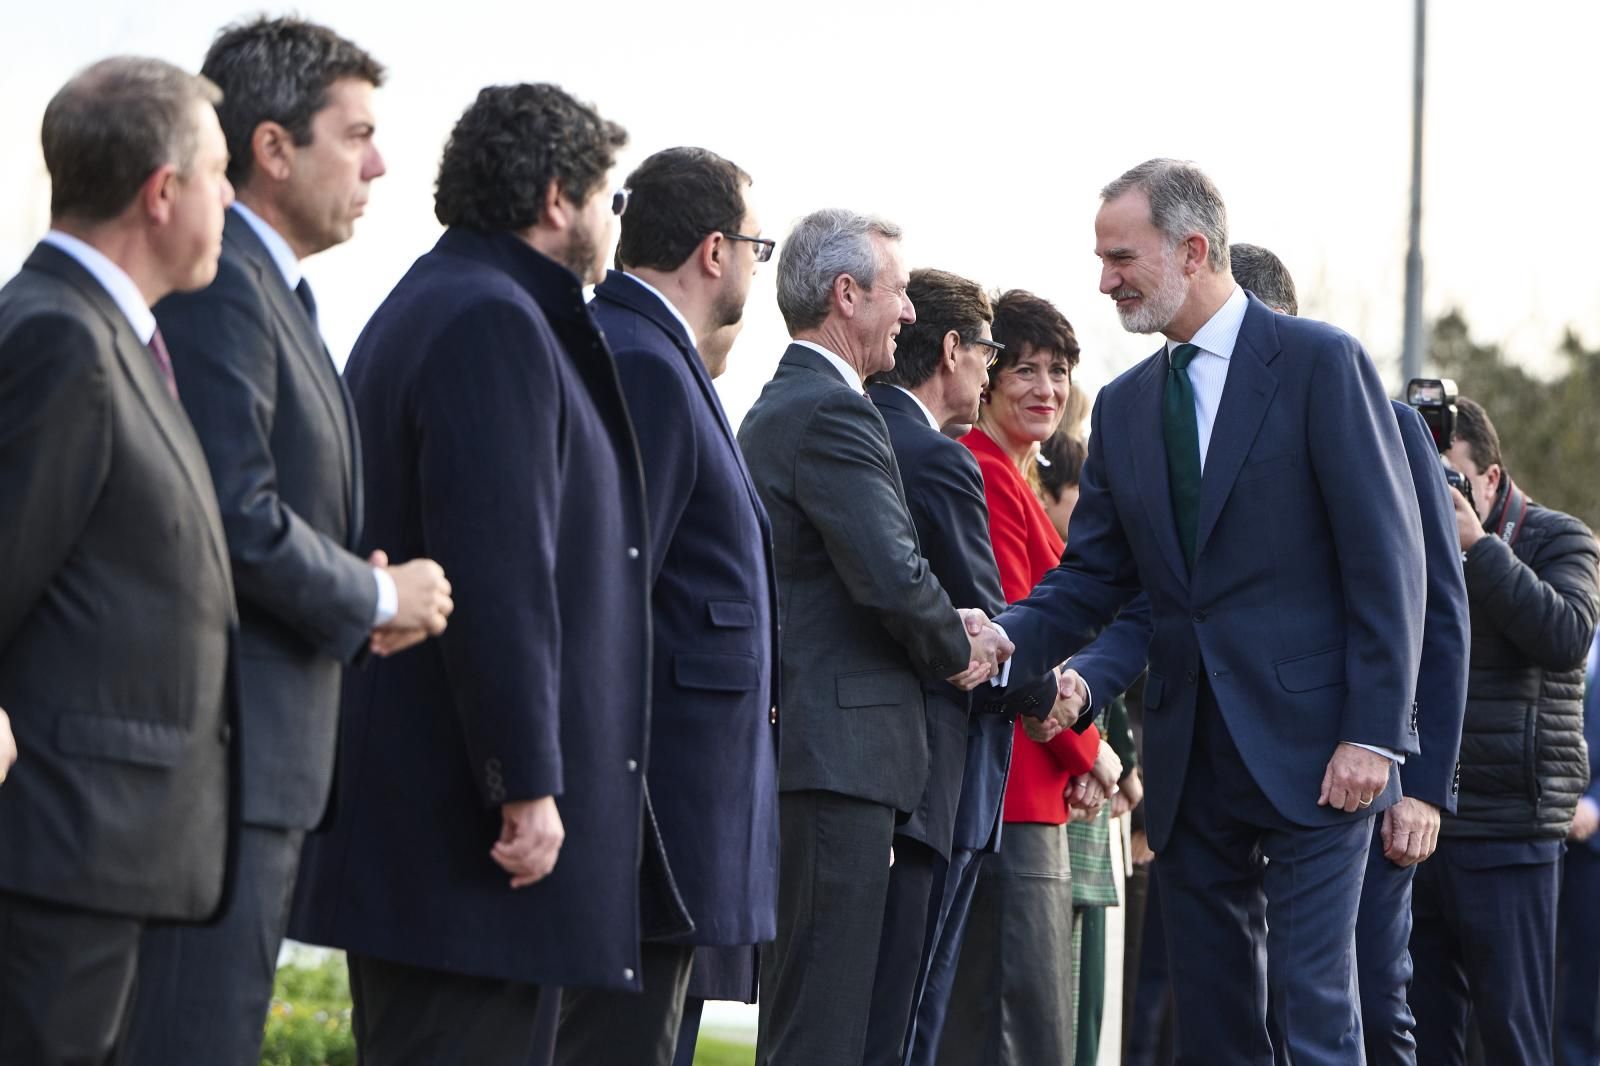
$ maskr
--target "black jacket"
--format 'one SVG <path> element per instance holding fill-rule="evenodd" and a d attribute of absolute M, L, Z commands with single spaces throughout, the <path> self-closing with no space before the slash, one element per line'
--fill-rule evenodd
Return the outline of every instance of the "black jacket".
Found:
<path fill-rule="evenodd" d="M 1508 481 L 1486 527 L 1491 532 L 1466 552 L 1464 569 L 1470 608 L 1472 637 L 1467 707 L 1461 748 L 1460 791 L 1457 815 L 1445 814 L 1440 834 L 1455 838 L 1506 839 L 1564 839 L 1589 774 L 1582 719 L 1583 668 L 1600 609 L 1596 594 L 1600 547 L 1580 520 L 1532 503 Z"/>

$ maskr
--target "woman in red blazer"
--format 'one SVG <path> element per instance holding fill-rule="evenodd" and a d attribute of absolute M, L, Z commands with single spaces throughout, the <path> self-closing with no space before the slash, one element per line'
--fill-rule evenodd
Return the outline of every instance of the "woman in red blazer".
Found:
<path fill-rule="evenodd" d="M 998 851 L 982 860 L 938 1058 L 940 1066 L 1071 1063 L 1073 1054 L 1071 950 L 1073 903 L 1065 826 L 1069 816 L 1066 795 L 1073 779 L 1091 770 L 1100 748 L 1100 733 L 1092 726 L 1082 733 L 1066 730 L 1044 745 L 1031 740 L 1018 722 L 1003 809 L 1004 830 Z M 1020 601 L 1060 558 L 1064 546 L 1027 479 L 1039 446 L 1059 425 L 1071 390 L 1070 375 L 1080 353 L 1071 325 L 1047 300 L 1013 289 L 996 301 L 992 334 L 1005 348 L 991 368 L 977 426 L 962 439 L 978 461 L 985 488 L 993 549 L 1007 602 Z"/>

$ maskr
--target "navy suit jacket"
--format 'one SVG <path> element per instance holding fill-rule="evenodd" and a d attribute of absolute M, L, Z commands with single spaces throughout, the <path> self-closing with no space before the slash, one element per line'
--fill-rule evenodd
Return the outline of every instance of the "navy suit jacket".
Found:
<path fill-rule="evenodd" d="M 1593 672 L 1586 674 L 1584 705 L 1584 732 L 1590 767 L 1590 784 L 1584 795 L 1600 804 L 1600 676 Z M 1600 852 L 1600 832 L 1590 837 L 1586 844 L 1593 851 Z"/>
<path fill-rule="evenodd" d="M 952 601 L 964 607 L 978 607 L 993 617 L 1005 604 L 988 529 L 988 516 L 981 473 L 970 451 L 931 426 L 914 399 L 891 384 L 873 384 L 868 391 L 884 420 L 901 474 L 907 502 L 924 558 Z M 952 845 L 974 851 L 997 841 L 1006 777 L 1009 768 L 1014 728 L 1010 719 L 999 714 L 969 714 L 970 696 L 947 682 L 924 681 L 931 774 L 921 802 L 899 833 L 921 841 L 948 858 Z"/>
<path fill-rule="evenodd" d="M 1421 525 L 1397 424 L 1372 363 L 1357 341 L 1326 323 L 1278 315 L 1250 296 L 1219 406 L 1201 485 L 1194 573 L 1181 551 L 1171 504 L 1161 416 L 1168 362 L 1164 347 L 1105 387 L 1095 403 L 1092 434 L 1066 555 L 1029 596 L 997 619 L 1018 646 L 1013 669 L 1026 673 L 1078 651 L 1142 589 L 1149 596 L 1154 630 L 1145 700 L 1148 832 L 1158 852 L 1169 837 L 1187 767 L 1202 669 L 1245 763 L 1273 807 L 1296 825 L 1326 825 L 1371 813 L 1348 814 L 1315 804 L 1326 765 L 1338 742 L 1359 742 L 1414 754 L 1419 749 L 1412 715 L 1425 595 Z M 1370 810 L 1383 810 L 1400 795 L 1397 774 Z"/>
<path fill-rule="evenodd" d="M 429 556 L 442 564 L 452 583 L 455 609 L 444 636 L 347 676 L 334 817 L 329 830 L 307 837 L 291 936 L 422 968 L 537 984 L 639 989 L 641 843 L 654 840 L 642 818 L 649 701 L 649 568 L 643 478 L 616 370 L 574 275 L 512 235 L 453 228 L 403 278 L 364 329 L 345 371 L 359 417 L 368 492 L 364 550 L 381 544 L 395 559 Z M 488 853 L 500 833 L 502 803 L 555 795 L 566 836 L 553 874 L 518 891 Z"/>
<path fill-rule="evenodd" d="M 696 929 L 686 942 L 708 945 L 754 944 L 775 937 L 777 857 L 776 587 L 767 519 L 709 375 L 684 327 L 658 297 L 626 273 L 612 272 L 595 290 L 592 310 L 613 352 L 642 455 L 648 505 L 653 622 L 653 695 L 647 788 L 674 878 Z"/>

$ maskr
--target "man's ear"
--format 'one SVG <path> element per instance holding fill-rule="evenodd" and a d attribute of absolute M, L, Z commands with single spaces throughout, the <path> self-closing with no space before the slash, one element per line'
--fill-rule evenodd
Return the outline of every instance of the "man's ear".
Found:
<path fill-rule="evenodd" d="M 1185 274 L 1192 274 L 1198 272 L 1206 263 L 1209 250 L 1209 242 L 1203 235 L 1196 233 L 1188 236 L 1183 243 L 1185 251 L 1184 256 L 1183 269 Z"/>
<path fill-rule="evenodd" d="M 833 281 L 832 293 L 834 302 L 846 318 L 853 318 L 857 311 L 863 296 L 861 287 L 854 277 L 846 273 L 837 276 Z"/>
<path fill-rule="evenodd" d="M 956 369 L 956 352 L 962 342 L 958 330 L 951 329 L 943 336 L 940 366 L 952 372 Z"/>
<path fill-rule="evenodd" d="M 706 236 L 697 248 L 696 255 L 702 271 L 707 276 L 720 279 L 726 271 L 730 244 L 721 233 L 714 231 Z"/>
<path fill-rule="evenodd" d="M 250 146 L 254 170 L 260 171 L 276 181 L 286 181 L 291 177 L 296 146 L 288 130 L 277 122 L 263 121 L 257 125 L 251 135 Z"/>
<path fill-rule="evenodd" d="M 154 170 L 140 186 L 136 199 L 145 217 L 158 225 L 165 225 L 172 217 L 176 204 L 179 180 L 176 164 L 166 163 Z"/>

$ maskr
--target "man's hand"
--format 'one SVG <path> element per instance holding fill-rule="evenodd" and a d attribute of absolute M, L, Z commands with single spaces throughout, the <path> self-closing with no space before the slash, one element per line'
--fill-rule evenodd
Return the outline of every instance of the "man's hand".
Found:
<path fill-rule="evenodd" d="M 450 583 L 439 565 L 430 559 L 416 559 L 394 566 L 389 565 L 385 553 L 375 551 L 369 561 L 376 567 L 386 569 L 395 584 L 398 598 L 397 614 L 382 628 L 397 630 L 422 629 L 427 635 L 436 636 L 443 632 L 453 608 Z"/>
<path fill-rule="evenodd" d="M 1578 842 L 1587 841 L 1600 827 L 1600 805 L 1588 796 L 1583 796 L 1579 801 L 1569 832 L 1569 839 Z"/>
<path fill-rule="evenodd" d="M 959 614 L 969 638 L 970 660 L 966 669 L 947 678 L 949 682 L 968 691 L 995 676 L 999 665 L 1010 658 L 1014 647 L 989 620 L 984 612 L 978 609 L 959 609 Z"/>
<path fill-rule="evenodd" d="M 0 708 L 0 783 L 4 782 L 11 768 L 17 760 L 18 754 L 14 738 L 9 723 L 9 716 Z"/>
<path fill-rule="evenodd" d="M 1326 768 L 1318 801 L 1318 806 L 1330 806 L 1350 813 L 1369 806 L 1386 785 L 1393 761 L 1381 754 L 1347 743 L 1339 743 Z"/>
<path fill-rule="evenodd" d="M 1449 487 L 1456 518 L 1461 551 L 1467 551 L 1485 535 L 1482 522 L 1465 497 L 1455 487 Z"/>
<path fill-rule="evenodd" d="M 1412 866 L 1429 858 L 1437 846 L 1440 823 L 1440 812 L 1436 806 L 1410 797 L 1404 797 L 1385 811 L 1380 831 L 1386 858 L 1400 867 Z"/>
<path fill-rule="evenodd" d="M 1070 808 L 1092 814 L 1097 812 L 1107 798 L 1107 792 L 1092 771 L 1070 779 L 1064 794 L 1065 799 Z"/>
<path fill-rule="evenodd" d="M 1028 716 L 1022 716 L 1025 731 L 1029 738 L 1039 743 L 1048 743 L 1074 723 L 1086 707 L 1089 693 L 1086 685 L 1076 671 L 1059 665 L 1054 671 L 1057 684 L 1057 697 L 1048 716 L 1038 719 Z"/>
<path fill-rule="evenodd" d="M 502 804 L 502 831 L 499 839 L 491 850 L 491 858 L 512 876 L 510 888 L 517 889 L 537 882 L 550 874 L 555 867 L 564 838 L 564 827 L 553 796 L 548 796 L 533 800 Z"/>
<path fill-rule="evenodd" d="M 1111 814 L 1113 818 L 1129 813 L 1142 802 L 1143 788 L 1139 769 L 1135 768 L 1120 779 L 1118 792 L 1113 799 Z"/>
<path fill-rule="evenodd" d="M 1145 829 L 1133 830 L 1130 836 L 1130 855 L 1133 865 L 1146 865 L 1155 858 L 1155 853 L 1150 849 Z"/>

